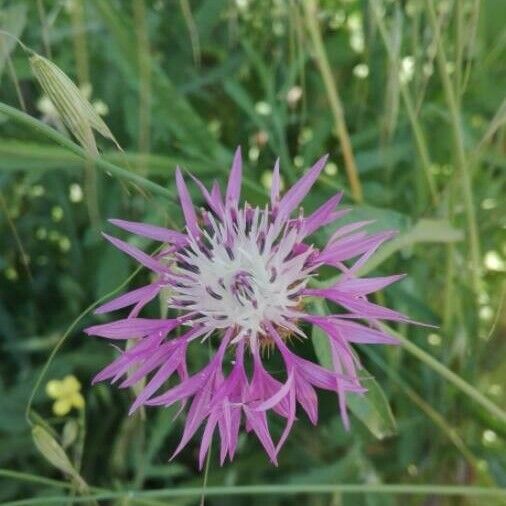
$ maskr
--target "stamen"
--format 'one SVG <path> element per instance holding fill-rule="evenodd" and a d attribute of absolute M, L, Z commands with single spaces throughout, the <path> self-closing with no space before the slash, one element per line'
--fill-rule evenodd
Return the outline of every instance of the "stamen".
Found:
<path fill-rule="evenodd" d="M 227 253 L 230 260 L 234 260 L 235 258 L 234 254 L 231 247 L 227 245 L 226 247 L 225 245 L 225 249 Z"/>
<path fill-rule="evenodd" d="M 206 290 L 208 294 L 212 297 L 217 300 L 222 300 L 223 298 L 222 296 L 218 294 L 210 288 L 211 287 L 206 286 Z"/>

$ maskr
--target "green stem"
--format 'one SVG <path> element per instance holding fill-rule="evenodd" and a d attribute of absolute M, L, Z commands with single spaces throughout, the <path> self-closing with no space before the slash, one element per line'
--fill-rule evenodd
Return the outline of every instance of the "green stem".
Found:
<path fill-rule="evenodd" d="M 472 185 L 472 181 L 466 157 L 459 106 L 455 93 L 447 68 L 447 61 L 442 39 L 439 33 L 439 29 L 436 14 L 432 0 L 426 0 L 429 21 L 432 29 L 436 36 L 436 58 L 446 100 L 450 113 L 453 139 L 456 155 L 456 159 L 462 182 L 463 197 L 468 228 L 470 251 L 472 281 L 475 294 L 479 293 L 480 281 L 480 248 L 477 221 L 475 211 Z"/>
<path fill-rule="evenodd" d="M 139 266 L 127 279 L 116 288 L 96 301 L 85 309 L 70 325 L 52 350 L 39 375 L 30 394 L 25 411 L 25 417 L 29 425 L 33 425 L 32 421 L 30 417 L 31 409 L 35 396 L 46 375 L 53 360 L 56 355 L 80 321 L 96 307 L 104 301 L 116 293 L 124 287 L 128 285 L 131 280 L 139 273 L 143 266 Z M 154 251 L 158 251 L 161 247 L 160 247 Z"/>
<path fill-rule="evenodd" d="M 318 6 L 317 0 L 307 0 L 302 3 L 307 26 L 314 48 L 316 61 L 321 74 L 327 95 L 328 102 L 334 119 L 337 134 L 341 147 L 346 171 L 349 182 L 352 196 L 356 202 L 363 202 L 363 193 L 350 138 L 346 124 L 342 102 L 330 65 L 324 45 L 317 18 Z"/>
<path fill-rule="evenodd" d="M 71 21 L 73 45 L 74 45 L 74 55 L 76 63 L 76 70 L 78 83 L 81 88 L 87 85 L 91 85 L 89 69 L 89 61 L 86 34 L 86 30 L 82 0 L 74 1 L 69 11 Z M 93 228 L 97 231 L 100 229 L 100 209 L 98 193 L 98 186 L 96 168 L 91 160 L 85 161 L 84 178 L 86 200 L 89 218 Z"/>
<path fill-rule="evenodd" d="M 72 491 L 73 485 L 71 483 L 43 477 L 37 475 L 5 469 L 0 469 L 0 477 L 37 484 L 39 484 Z M 162 506 L 166 503 L 162 503 L 152 500 L 139 498 L 132 501 L 132 504 L 137 504 L 147 506 Z M 109 493 L 111 492 L 107 489 L 96 487 L 89 487 L 90 490 L 97 494 L 104 493 Z M 18 503 L 20 501 L 11 501 L 10 505 Z M 66 496 L 66 501 L 61 502 L 69 502 L 69 496 Z M 72 497 L 72 501 L 77 501 L 77 497 Z M 24 500 L 20 500 L 21 504 L 25 504 Z M 2 503 L 2 506 L 6 504 L 10 503 Z M 85 500 L 89 500 L 89 496 L 88 498 Z"/>
<path fill-rule="evenodd" d="M 90 156 L 84 149 L 54 129 L 33 117 L 18 110 L 0 101 L 0 113 L 18 123 L 36 131 L 72 152 L 84 160 L 89 160 Z M 173 194 L 165 188 L 143 177 L 133 173 L 107 161 L 101 158 L 97 158 L 93 160 L 96 166 L 106 173 L 132 182 L 163 197 L 172 198 Z"/>
<path fill-rule="evenodd" d="M 282 484 L 277 485 L 224 486 L 209 487 L 206 492 L 208 496 L 240 496 L 263 495 L 326 494 L 345 494 L 364 495 L 369 494 L 392 495 L 445 496 L 487 497 L 506 497 L 506 490 L 495 487 L 483 487 L 427 484 L 423 485 L 396 484 Z M 133 500 L 143 498 L 198 497 L 203 490 L 199 487 L 189 487 L 187 488 L 174 488 L 157 490 L 104 492 L 86 496 L 77 497 L 72 499 L 75 503 L 90 501 L 90 499 L 103 500 L 122 498 Z M 68 496 L 54 496 L 27 499 L 2 503 L 4 506 L 12 506 L 65 503 L 69 500 Z"/>
<path fill-rule="evenodd" d="M 0 469 L 0 477 L 12 479 L 12 480 L 25 481 L 60 488 L 70 489 L 74 486 L 71 483 L 43 477 L 27 473 L 15 471 L 7 469 Z"/>
<path fill-rule="evenodd" d="M 151 65 L 150 44 L 149 35 L 147 27 L 147 19 L 146 8 L 144 0 L 133 0 L 132 7 L 134 15 L 137 45 L 139 82 L 138 139 L 139 152 L 141 153 L 141 162 L 140 166 L 142 174 L 146 174 L 147 156 L 149 155 L 151 142 L 150 137 L 151 113 Z"/>
<path fill-rule="evenodd" d="M 456 387 L 483 407 L 490 413 L 498 418 L 502 423 L 506 423 L 506 412 L 487 398 L 475 388 L 428 353 L 407 339 L 401 334 L 395 331 L 385 324 L 379 325 L 386 331 L 401 341 L 404 349 L 416 357 L 434 370 L 441 376 L 450 382 Z"/>
<path fill-rule="evenodd" d="M 412 129 L 416 145 L 424 172 L 428 185 L 433 204 L 437 205 L 438 200 L 437 189 L 434 178 L 431 171 L 431 161 L 427 144 L 423 130 L 418 120 L 415 107 L 407 85 L 399 79 L 398 82 L 401 94 Z M 394 68 L 394 72 L 398 77 L 400 74 L 399 61 L 391 45 L 388 34 L 381 11 L 378 4 L 378 0 L 373 0 L 371 4 L 373 13 L 389 58 Z"/>
<path fill-rule="evenodd" d="M 413 403 L 419 407 L 422 411 L 447 437 L 461 453 L 476 473 L 480 472 L 477 458 L 470 450 L 454 428 L 450 426 L 447 420 L 427 402 L 406 382 L 397 373 L 394 368 L 388 366 L 374 350 L 365 347 L 361 348 L 389 377 L 397 386 Z"/>

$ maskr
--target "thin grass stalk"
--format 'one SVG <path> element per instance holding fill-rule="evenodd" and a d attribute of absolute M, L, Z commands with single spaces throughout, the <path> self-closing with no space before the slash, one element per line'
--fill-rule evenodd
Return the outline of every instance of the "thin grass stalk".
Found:
<path fill-rule="evenodd" d="M 304 11 L 305 20 L 315 52 L 316 61 L 322 77 L 327 95 L 327 97 L 335 123 L 336 131 L 342 150 L 345 168 L 350 186 L 352 198 L 359 203 L 363 201 L 363 193 L 361 184 L 349 134 L 346 123 L 342 104 L 337 85 L 333 76 L 332 72 L 325 49 L 317 18 L 318 7 L 317 0 L 308 0 L 302 3 Z"/>
<path fill-rule="evenodd" d="M 401 484 L 281 484 L 221 486 L 207 487 L 207 497 L 234 496 L 259 496 L 309 494 L 318 494 L 325 495 L 338 493 L 354 495 L 384 495 L 433 497 L 434 496 L 488 498 L 506 498 L 506 491 L 498 487 L 485 487 L 461 485 L 443 485 L 427 484 L 421 485 Z M 172 487 L 167 489 L 136 491 L 110 491 L 73 498 L 73 503 L 82 503 L 91 500 L 102 500 L 121 499 L 131 501 L 148 498 L 198 497 L 203 489 L 199 487 Z M 3 506 L 24 506 L 68 503 L 69 496 L 47 496 L 19 500 L 3 503 Z"/>
<path fill-rule="evenodd" d="M 47 18 L 44 5 L 43 0 L 37 0 L 37 8 L 42 30 L 42 37 L 44 48 L 46 55 L 49 59 L 52 59 L 52 54 L 49 33 L 49 27 L 47 22 Z"/>
<path fill-rule="evenodd" d="M 462 455 L 473 469 L 476 473 L 480 472 L 479 465 L 479 460 L 468 447 L 453 427 L 451 427 L 445 417 L 437 411 L 416 392 L 393 368 L 388 366 L 374 350 L 369 350 L 365 347 L 361 348 L 388 376 L 399 389 L 440 429 Z"/>
<path fill-rule="evenodd" d="M 457 1 L 455 4 L 455 17 L 456 21 L 455 32 L 455 81 L 456 99 L 459 103 L 462 95 L 462 76 L 463 56 L 465 44 L 464 31 L 464 17 L 463 2 Z"/>
<path fill-rule="evenodd" d="M 200 68 L 201 62 L 201 55 L 200 42 L 198 30 L 192 13 L 190 4 L 188 0 L 180 0 L 180 8 L 188 30 L 192 49 L 193 59 L 196 66 Z M 138 2 L 143 0 L 134 0 L 134 4 Z"/>
<path fill-rule="evenodd" d="M 384 141 L 390 141 L 394 134 L 398 123 L 400 90 L 399 87 L 400 83 L 399 76 L 399 67 L 396 62 L 399 60 L 401 52 L 402 28 L 402 16 L 399 5 L 395 10 L 393 33 L 391 39 L 391 47 L 395 56 L 388 59 L 387 82 L 385 93 L 384 120 L 383 121 L 383 133 Z"/>
<path fill-rule="evenodd" d="M 59 132 L 33 117 L 14 108 L 0 101 L 0 112 L 12 120 L 26 127 L 31 130 L 43 135 L 77 155 L 81 159 L 86 160 L 90 155 L 86 150 Z M 168 198 L 172 203 L 173 193 L 167 189 L 137 174 L 131 172 L 99 157 L 94 159 L 95 164 L 108 175 L 112 175 L 135 184 L 158 195 Z"/>
<path fill-rule="evenodd" d="M 200 501 L 200 506 L 205 506 L 206 491 L 207 491 L 210 466 L 211 459 L 212 453 L 212 445 L 211 443 L 206 459 L 205 468 L 203 481 L 202 486 Z"/>
<path fill-rule="evenodd" d="M 15 225 L 10 215 L 8 207 L 2 191 L 0 189 L 0 207 L 5 217 L 6 222 L 11 231 L 13 237 L 21 259 L 21 262 L 29 280 L 32 283 L 33 279 L 29 263 L 29 255 L 27 254 L 17 230 Z"/>
<path fill-rule="evenodd" d="M 6 469 L 0 469 L 0 477 L 7 478 L 11 480 L 15 480 L 30 483 L 35 483 L 51 487 L 63 489 L 67 489 L 71 492 L 74 485 L 65 481 L 61 481 L 37 475 Z M 167 505 L 158 501 L 146 499 L 138 499 L 131 499 L 128 504 L 136 505 L 137 504 L 145 506 L 163 506 Z M 110 490 L 98 487 L 89 487 L 90 491 L 97 493 L 105 493 L 110 492 Z M 69 497 L 67 497 L 67 503 L 69 503 Z"/>
<path fill-rule="evenodd" d="M 422 106 L 424 102 L 430 80 L 432 76 L 432 72 L 423 73 L 418 87 L 415 89 L 419 90 L 414 98 L 415 110 L 416 116 L 420 115 Z M 434 48 L 436 44 L 436 38 L 447 28 L 448 24 L 447 16 L 440 16 L 439 23 L 440 28 L 438 34 L 433 34 L 433 38 L 427 45 L 425 51 L 427 56 L 427 60 L 426 64 L 431 68 L 433 67 L 436 52 Z M 421 19 L 421 12 L 419 16 Z M 424 51 L 422 49 L 422 56 Z"/>
<path fill-rule="evenodd" d="M 473 52 L 475 47 L 481 4 L 481 0 L 474 0 L 473 4 L 473 8 L 471 12 L 471 18 L 469 26 L 466 32 L 468 34 L 467 41 L 467 51 L 465 59 L 467 63 L 463 73 L 462 84 L 459 90 L 462 96 L 467 88 L 471 74 L 473 57 Z"/>
<path fill-rule="evenodd" d="M 446 100 L 450 113 L 453 139 L 457 165 L 460 173 L 463 193 L 463 198 L 467 222 L 470 253 L 472 284 L 474 293 L 478 294 L 480 286 L 481 272 L 481 260 L 479 236 L 475 210 L 471 176 L 466 157 L 462 128 L 462 121 L 459 106 L 453 86 L 447 70 L 447 59 L 440 35 L 438 37 L 436 47 L 437 49 L 436 58 Z M 429 22 L 434 33 L 437 34 L 439 30 L 436 12 L 432 0 L 426 0 Z"/>
<path fill-rule="evenodd" d="M 135 23 L 135 30 L 137 42 L 138 63 L 139 77 L 139 105 L 138 120 L 139 124 L 138 139 L 139 152 L 141 153 L 140 162 L 141 173 L 146 173 L 147 169 L 147 161 L 146 159 L 150 152 L 151 146 L 150 126 L 151 122 L 151 66 L 150 45 L 146 15 L 146 9 L 144 0 L 133 0 L 132 4 Z"/>
<path fill-rule="evenodd" d="M 455 249 L 452 244 L 447 244 L 445 248 L 446 263 L 445 270 L 445 282 L 444 291 L 443 308 L 442 329 L 448 335 L 451 331 L 454 313 L 454 298 L 455 294 L 454 283 L 455 266 L 454 263 Z"/>
<path fill-rule="evenodd" d="M 384 324 L 380 324 L 381 328 L 393 335 L 400 341 L 404 349 L 430 367 L 441 376 L 447 380 L 473 400 L 479 404 L 502 423 L 506 423 L 506 411 L 494 403 L 483 394 L 457 374 L 450 370 L 443 364 L 398 332 L 395 331 L 390 327 Z"/>
<path fill-rule="evenodd" d="M 7 67 L 9 75 L 13 83 L 20 106 L 25 113 L 27 109 L 26 106 L 19 82 L 10 54 L 7 54 L 6 59 Z M 2 41 L 0 37 L 0 45 L 1 47 Z"/>
<path fill-rule="evenodd" d="M 290 11 L 292 18 L 295 31 L 297 59 L 301 62 L 300 67 L 300 85 L 302 89 L 300 122 L 300 125 L 304 125 L 307 119 L 308 113 L 307 92 L 307 81 L 305 63 L 305 50 L 304 29 L 304 25 L 301 13 L 299 8 L 297 8 L 296 0 L 290 0 Z"/>
<path fill-rule="evenodd" d="M 90 80 L 89 63 L 84 16 L 82 0 L 75 0 L 70 5 L 70 14 L 74 52 L 76 64 L 77 81 L 82 90 L 84 86 L 90 86 Z M 92 160 L 85 160 L 84 178 L 86 201 L 89 218 L 93 228 L 98 231 L 101 222 L 98 195 L 98 186 L 96 169 Z"/>
<path fill-rule="evenodd" d="M 427 182 L 433 205 L 436 206 L 438 202 L 437 188 L 435 182 L 431 169 L 431 160 L 424 132 L 417 116 L 412 98 L 406 83 L 401 82 L 399 75 L 400 68 L 398 58 L 396 58 L 395 51 L 391 46 L 390 39 L 381 13 L 382 4 L 377 0 L 371 0 L 372 11 L 380 32 L 380 35 L 386 48 L 389 59 L 396 69 L 396 74 L 398 77 L 401 94 L 411 126 L 415 140 L 415 143 L 419 154 L 421 163 Z"/>

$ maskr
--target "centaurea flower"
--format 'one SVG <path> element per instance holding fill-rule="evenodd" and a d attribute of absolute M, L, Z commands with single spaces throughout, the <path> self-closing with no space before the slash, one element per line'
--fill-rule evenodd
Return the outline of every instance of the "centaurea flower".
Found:
<path fill-rule="evenodd" d="M 180 170 L 176 170 L 176 182 L 186 226 L 184 232 L 123 220 L 110 221 L 126 231 L 167 244 L 162 251 L 152 256 L 121 240 L 105 235 L 111 243 L 152 271 L 157 276 L 153 282 L 114 299 L 96 310 L 100 314 L 132 306 L 127 318 L 87 328 L 86 333 L 115 340 L 130 340 L 134 344 L 121 351 L 119 357 L 97 375 L 93 381 L 122 381 L 119 387 L 130 387 L 142 380 L 146 381 L 131 408 L 131 413 L 143 406 L 189 405 L 183 434 L 175 455 L 188 443 L 200 427 L 204 426 L 198 465 L 203 464 L 215 432 L 220 433 L 220 462 L 235 455 L 241 426 L 255 434 L 273 463 L 295 422 L 299 405 L 313 424 L 317 424 L 318 412 L 317 388 L 337 393 L 341 415 L 345 428 L 349 426 L 346 404 L 346 395 L 365 393 L 358 374 L 360 364 L 351 344 L 397 344 L 396 340 L 380 329 L 378 320 L 408 321 L 405 315 L 370 302 L 366 296 L 398 280 L 401 276 L 359 278 L 357 272 L 378 248 L 394 234 L 390 231 L 369 234 L 362 230 L 369 222 L 346 224 L 337 229 L 323 248 L 315 248 L 309 239 L 318 229 L 344 216 L 349 210 L 336 209 L 343 194 L 335 195 L 307 217 L 298 208 L 324 167 L 327 157 L 323 157 L 301 177 L 299 181 L 281 197 L 279 163 L 274 166 L 269 204 L 262 208 L 239 204 L 242 173 L 241 151 L 235 153 L 225 196 L 215 182 L 210 191 L 194 177 L 206 203 L 206 209 L 197 214 Z M 328 337 L 334 367 L 330 370 L 296 354 L 294 337 L 305 339 L 304 327 L 318 326 Z M 198 371 L 189 372 L 186 357 L 187 349 L 210 338 L 215 350 L 207 365 Z M 170 318 L 150 319 L 139 317 L 140 310 L 158 295 L 163 287 L 171 293 L 166 303 L 173 314 Z M 342 275 L 328 288 L 311 287 L 309 283 L 321 266 L 332 266 Z M 280 379 L 270 373 L 265 364 L 265 348 L 277 350 L 286 370 Z M 324 316 L 310 313 L 310 299 L 324 298 L 340 308 L 338 313 Z M 273 416 L 284 419 L 284 429 L 275 443 L 267 420 Z"/>

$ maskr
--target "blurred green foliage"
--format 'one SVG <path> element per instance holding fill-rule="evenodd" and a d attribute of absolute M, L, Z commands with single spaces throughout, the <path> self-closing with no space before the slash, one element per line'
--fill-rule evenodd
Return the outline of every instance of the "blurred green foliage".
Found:
<path fill-rule="evenodd" d="M 154 409 L 135 417 L 126 417 L 133 393 L 103 385 L 90 387 L 90 378 L 115 355 L 111 346 L 83 335 L 82 328 L 98 319 L 88 311 L 69 332 L 35 394 L 31 419 L 37 421 L 34 440 L 24 412 L 34 386 L 49 356 L 74 320 L 90 305 L 125 282 L 135 266 L 101 239 L 100 230 L 110 231 L 106 220 L 111 216 L 179 227 L 181 218 L 174 193 L 174 168 L 178 164 L 210 183 L 215 177 L 223 183 L 235 146 L 242 145 L 246 160 L 244 197 L 251 203 L 263 202 L 273 162 L 279 155 L 285 184 L 293 183 L 318 156 L 329 151 L 331 163 L 305 204 L 311 210 L 337 190 L 344 189 L 348 205 L 353 203 L 331 94 L 339 96 L 363 195 L 349 218 L 377 220 L 371 228 L 400 230 L 400 238 L 369 267 L 378 273 L 407 272 L 407 279 L 382 293 L 380 300 L 418 320 L 438 324 L 438 330 L 399 325 L 396 330 L 473 386 L 496 405 L 505 407 L 505 291 L 506 251 L 505 223 L 506 161 L 506 2 L 495 0 L 340 0 L 302 1 L 204 0 L 0 0 L 0 29 L 20 38 L 25 45 L 55 63 L 77 84 L 117 139 L 124 152 L 105 139 L 96 139 L 104 160 L 168 189 L 168 198 L 109 172 L 50 140 L 45 134 L 0 112 L 0 401 L 0 468 L 28 473 L 24 480 L 1 474 L 0 501 L 39 496 L 42 504 L 55 504 L 42 498 L 65 493 L 46 478 L 52 478 L 78 495 L 94 492 L 200 487 L 204 478 L 196 469 L 197 442 L 173 462 L 167 461 L 181 434 L 182 420 L 172 410 Z M 404 349 L 359 349 L 372 390 L 366 401 L 354 406 L 351 432 L 342 429 L 334 397 L 321 394 L 320 422 L 315 429 L 302 415 L 280 456 L 278 468 L 272 468 L 256 440 L 242 436 L 236 461 L 221 468 L 212 456 L 207 477 L 207 486 L 286 484 L 441 484 L 506 486 L 505 423 Z M 34 76 L 27 55 L 12 38 L 0 34 L 0 100 L 41 120 L 67 137 L 72 137 Z M 492 498 L 414 496 L 299 493 L 296 497 L 248 494 L 237 497 L 208 497 L 206 504 L 290 504 L 358 506 L 500 504 Z M 72 374 L 81 382 L 86 408 L 56 417 L 45 383 Z M 300 346 L 300 352 L 325 363 L 326 354 L 317 336 Z M 162 499 L 120 499 L 113 504 L 170 504 Z M 324 48 L 319 53 L 308 30 L 315 21 Z M 321 73 L 326 60 L 332 72 L 330 90 Z M 195 504 L 199 498 L 171 499 L 171 504 Z M 141 270 L 129 284 L 139 285 L 149 274 Z M 151 317 L 160 314 L 160 304 L 150 306 Z M 332 230 L 330 226 L 318 239 L 323 243 Z M 148 249 L 154 245 L 138 240 L 136 244 Z M 202 358 L 192 350 L 195 365 Z"/>

